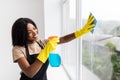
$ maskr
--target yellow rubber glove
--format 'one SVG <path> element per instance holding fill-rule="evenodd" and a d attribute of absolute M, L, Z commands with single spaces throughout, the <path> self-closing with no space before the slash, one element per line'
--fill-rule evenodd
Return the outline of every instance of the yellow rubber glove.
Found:
<path fill-rule="evenodd" d="M 48 42 L 45 47 L 40 53 L 37 57 L 38 60 L 44 63 L 45 63 L 48 58 L 50 52 L 51 52 L 56 49 L 57 46 L 59 41 L 59 38 L 55 38 L 53 39 L 48 41 Z"/>
<path fill-rule="evenodd" d="M 93 29 L 96 24 L 93 23 L 95 19 L 93 15 L 89 15 L 89 17 L 86 24 L 85 23 L 84 27 L 78 30 L 74 33 L 76 38 L 78 38 L 87 33 L 93 30 Z"/>

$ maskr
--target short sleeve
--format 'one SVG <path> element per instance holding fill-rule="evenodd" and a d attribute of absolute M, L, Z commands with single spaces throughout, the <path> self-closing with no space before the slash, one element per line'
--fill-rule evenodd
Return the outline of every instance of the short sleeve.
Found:
<path fill-rule="evenodd" d="M 14 62 L 18 62 L 16 61 L 22 57 L 26 57 L 25 56 L 24 52 L 20 49 L 16 47 L 13 47 L 12 51 L 13 61 Z"/>

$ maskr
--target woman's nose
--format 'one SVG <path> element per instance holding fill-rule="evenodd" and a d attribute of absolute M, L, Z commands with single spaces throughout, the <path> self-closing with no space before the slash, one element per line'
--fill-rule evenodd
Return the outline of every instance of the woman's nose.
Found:
<path fill-rule="evenodd" d="M 33 30 L 33 34 L 37 34 L 37 31 L 35 30 Z"/>

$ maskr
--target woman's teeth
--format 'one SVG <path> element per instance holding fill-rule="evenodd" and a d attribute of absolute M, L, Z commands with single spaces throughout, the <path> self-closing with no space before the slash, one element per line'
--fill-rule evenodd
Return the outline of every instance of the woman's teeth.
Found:
<path fill-rule="evenodd" d="M 34 38 L 38 37 L 38 35 L 35 35 Z"/>

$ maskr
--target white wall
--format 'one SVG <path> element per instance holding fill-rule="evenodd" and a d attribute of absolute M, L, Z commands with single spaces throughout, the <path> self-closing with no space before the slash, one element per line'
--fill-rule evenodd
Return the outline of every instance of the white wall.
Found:
<path fill-rule="evenodd" d="M 0 28 L 1 28 L 0 31 L 0 49 L 1 47 L 0 52 L 0 79 L 3 80 L 18 80 L 19 78 L 19 74 L 20 76 L 19 71 L 20 71 L 17 64 L 14 64 L 12 60 L 12 54 L 11 50 L 12 48 L 11 43 L 12 45 L 11 40 L 11 28 L 13 23 L 17 18 L 22 17 L 28 17 L 34 20 L 39 28 L 40 37 L 43 38 L 44 36 L 44 22 L 43 7 L 44 3 L 43 5 L 43 0 L 0 0 Z"/>
<path fill-rule="evenodd" d="M 61 7 L 62 9 L 61 2 L 63 0 L 44 0 L 44 9 L 45 21 L 44 19 L 45 23 L 45 35 L 46 39 L 47 37 L 52 35 L 56 35 L 60 36 L 61 30 Z"/>

